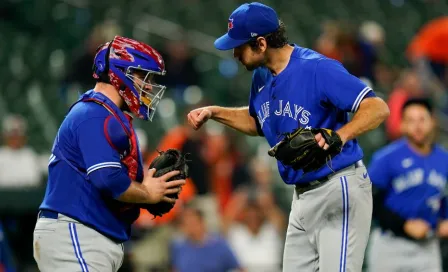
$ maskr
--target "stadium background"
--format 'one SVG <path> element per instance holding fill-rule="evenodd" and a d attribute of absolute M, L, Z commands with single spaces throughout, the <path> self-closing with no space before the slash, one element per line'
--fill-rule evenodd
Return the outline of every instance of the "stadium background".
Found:
<path fill-rule="evenodd" d="M 147 161 L 153 157 L 155 148 L 173 146 L 199 154 L 193 163 L 196 175 L 177 210 L 164 220 L 149 220 L 143 215 L 135 225 L 135 237 L 127 246 L 126 259 L 122 271 L 166 271 L 170 258 L 169 243 L 185 229 L 177 215 L 182 214 L 182 203 L 201 208 L 208 207 L 204 212 L 208 232 L 219 231 L 222 224 L 228 228 L 245 220 L 249 206 L 244 197 L 255 200 L 262 207 L 271 207 L 279 213 L 277 218 L 261 218 L 259 224 L 276 224 L 283 227 L 288 214 L 292 189 L 281 184 L 273 161 L 266 156 L 267 147 L 263 139 L 245 137 L 210 123 L 204 131 L 195 133 L 186 127 L 186 112 L 193 107 L 208 104 L 238 106 L 247 105 L 251 75 L 233 60 L 230 52 L 219 52 L 213 48 L 213 40 L 227 30 L 227 16 L 243 1 L 179 0 L 118 1 L 58 0 L 1 0 L 0 5 L 0 116 L 2 120 L 3 145 L 0 151 L 0 260 L 6 271 L 36 271 L 32 255 L 32 233 L 46 178 L 46 166 L 54 136 L 68 108 L 79 94 L 94 86 L 91 70 L 93 55 L 97 46 L 118 34 L 146 42 L 163 53 L 168 73 L 162 81 L 168 88 L 152 123 L 136 122 Z M 349 71 L 366 81 L 392 108 L 392 116 L 384 125 L 360 139 L 368 163 L 372 152 L 398 137 L 399 106 L 409 96 L 429 96 L 437 106 L 439 122 L 439 142 L 448 146 L 448 126 L 445 115 L 448 111 L 447 95 L 448 87 L 448 16 L 448 2 L 444 0 L 346 0 L 336 1 L 326 0 L 276 1 L 262 1 L 275 8 L 286 25 L 290 41 L 302 46 L 312 48 L 341 61 Z M 282 243 L 284 232 L 277 240 L 264 243 Z M 235 253 L 245 262 L 246 254 Z M 238 241 L 228 241 L 233 246 L 238 247 Z"/>

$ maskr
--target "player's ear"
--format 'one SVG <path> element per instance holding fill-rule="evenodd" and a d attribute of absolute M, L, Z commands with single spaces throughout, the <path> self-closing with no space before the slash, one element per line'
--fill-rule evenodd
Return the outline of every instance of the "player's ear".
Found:
<path fill-rule="evenodd" d="M 258 37 L 257 40 L 257 46 L 260 51 L 261 52 L 262 52 L 266 51 L 267 47 L 267 42 L 265 38 L 263 37 Z"/>

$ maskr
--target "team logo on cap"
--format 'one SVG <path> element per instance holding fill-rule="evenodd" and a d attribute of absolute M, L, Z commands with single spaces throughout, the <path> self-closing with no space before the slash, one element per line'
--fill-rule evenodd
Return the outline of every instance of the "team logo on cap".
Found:
<path fill-rule="evenodd" d="M 229 18 L 228 25 L 228 30 L 232 29 L 233 27 L 233 18 L 231 18 L 230 20 Z"/>

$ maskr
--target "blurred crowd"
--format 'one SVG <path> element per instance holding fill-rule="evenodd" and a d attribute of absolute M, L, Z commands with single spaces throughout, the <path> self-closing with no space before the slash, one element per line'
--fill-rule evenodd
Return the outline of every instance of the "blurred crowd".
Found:
<path fill-rule="evenodd" d="M 150 139 L 146 131 L 139 128 L 138 136 L 145 159 L 148 165 L 157 154 L 154 145 L 160 150 L 176 148 L 189 155 L 191 175 L 174 209 L 166 216 L 155 218 L 144 209 L 134 225 L 133 238 L 126 246 L 126 258 L 121 271 L 169 271 L 173 267 L 184 267 L 187 272 L 190 266 L 208 268 L 214 271 L 220 269 L 231 271 L 280 271 L 285 233 L 293 190 L 279 180 L 275 162 L 267 156 L 265 148 L 256 153 L 247 151 L 232 132 L 211 123 L 202 131 L 193 131 L 182 121 L 167 130 L 162 139 Z M 330 21 L 322 23 L 322 31 L 312 48 L 323 54 L 340 61 L 351 73 L 367 82 L 378 95 L 386 99 L 391 111 L 390 117 L 382 128 L 384 144 L 400 137 L 401 106 L 409 97 L 430 97 L 437 105 L 442 140 L 448 124 L 443 122 L 448 110 L 447 95 L 448 83 L 448 16 L 427 23 L 403 51 L 408 60 L 407 67 L 394 66 L 382 53 L 387 44 L 386 31 L 377 22 L 369 21 L 358 26 L 339 21 Z M 18 115 L 9 115 L 2 118 L 2 145 L 0 149 L 0 190 L 27 190 L 44 186 L 49 154 L 39 154 L 27 144 L 27 119 Z M 191 107 L 206 103 L 206 97 L 192 105 L 185 105 L 185 92 L 190 86 L 201 86 L 201 75 L 194 63 L 195 56 L 183 39 L 169 41 L 162 50 L 169 72 L 162 83 L 168 86 L 167 94 L 175 103 L 184 106 L 184 114 Z M 0 271 L 33 271 L 32 254 L 22 254 L 25 242 L 31 244 L 32 230 L 24 235 L 16 235 L 20 220 L 3 219 L 0 229 Z M 73 73 L 67 74 L 61 85 L 61 96 L 69 101 L 79 94 L 70 92 L 69 84 L 78 83 L 84 91 L 92 87 L 94 83 L 90 73 L 77 71 L 89 71 L 97 44 L 107 39 L 106 34 L 114 33 L 118 30 L 108 23 L 95 30 L 71 65 Z M 31 214 L 31 223 L 37 214 Z"/>
<path fill-rule="evenodd" d="M 338 60 L 354 75 L 362 79 L 372 86 L 376 93 L 387 100 L 391 114 L 385 125 L 386 141 L 392 141 L 400 137 L 401 108 L 407 99 L 415 97 L 425 97 L 430 99 L 438 106 L 439 116 L 442 122 L 448 112 L 447 94 L 448 86 L 448 51 L 446 47 L 448 39 L 448 17 L 440 17 L 425 24 L 409 43 L 408 47 L 403 49 L 403 54 L 407 61 L 407 66 L 399 67 L 390 62 L 390 58 L 384 53 L 387 44 L 386 37 L 386 31 L 377 23 L 373 21 L 366 21 L 358 27 L 337 21 L 329 21 L 322 24 L 322 32 L 315 44 L 314 49 L 327 56 Z M 439 122 L 440 129 L 446 131 L 446 123 Z"/>
<path fill-rule="evenodd" d="M 283 240 L 286 229 L 288 206 L 284 204 L 284 187 L 274 178 L 272 164 L 267 161 L 267 157 L 260 154 L 250 158 L 241 152 L 232 140 L 230 132 L 211 127 L 197 132 L 184 124 L 170 130 L 161 141 L 157 149 L 177 148 L 188 155 L 190 175 L 187 184 L 180 194 L 180 200 L 169 214 L 155 218 L 144 209 L 135 224 L 134 239 L 129 242 L 129 259 L 135 271 L 165 271 L 171 266 L 184 268 L 180 271 L 192 271 L 197 267 L 209 268 L 214 271 L 226 271 L 243 267 L 249 271 L 275 271 L 279 269 L 281 262 Z M 148 165 L 158 153 L 143 151 Z"/>

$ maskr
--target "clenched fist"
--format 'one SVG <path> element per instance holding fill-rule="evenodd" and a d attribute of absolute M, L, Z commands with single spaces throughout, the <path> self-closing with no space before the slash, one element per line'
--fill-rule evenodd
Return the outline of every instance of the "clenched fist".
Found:
<path fill-rule="evenodd" d="M 212 111 L 211 107 L 202 107 L 204 108 L 199 108 L 191 111 L 189 112 L 187 117 L 188 119 L 188 123 L 196 130 L 197 130 L 206 122 L 212 117 Z"/>

